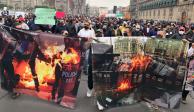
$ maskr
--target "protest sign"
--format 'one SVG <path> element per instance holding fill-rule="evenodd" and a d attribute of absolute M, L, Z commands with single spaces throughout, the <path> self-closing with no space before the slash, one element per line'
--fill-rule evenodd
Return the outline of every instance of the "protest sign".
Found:
<path fill-rule="evenodd" d="M 124 16 L 125 15 L 121 13 L 117 13 L 116 16 L 118 18 L 123 18 Z"/>
<path fill-rule="evenodd" d="M 65 17 L 65 12 L 63 12 L 57 11 L 56 13 L 56 17 L 57 19 L 61 19 Z"/>
<path fill-rule="evenodd" d="M 155 39 L 144 37 L 137 37 L 139 38 L 132 37 L 122 38 L 117 37 L 113 38 L 98 38 L 103 44 L 92 44 L 93 66 L 94 86 L 97 99 L 98 103 L 105 108 L 118 107 L 118 106 L 135 104 L 143 100 L 145 100 L 158 106 L 173 109 L 178 108 L 180 103 L 181 97 L 181 93 L 184 79 L 187 68 L 186 65 L 188 43 L 183 41 L 176 40 L 160 39 Z"/>
<path fill-rule="evenodd" d="M 55 9 L 45 8 L 36 8 L 35 13 L 36 16 L 35 20 L 35 24 L 50 25 L 55 25 L 55 18 L 54 20 L 55 14 Z"/>
<path fill-rule="evenodd" d="M 62 36 L 55 35 L 44 33 L 39 34 L 26 32 L 21 32 L 17 30 L 12 29 L 11 33 L 18 42 L 15 48 L 14 52 L 8 52 L 13 55 L 9 58 L 7 54 L 2 58 L 5 59 L 10 59 L 9 63 L 5 63 L 9 66 L 13 66 L 13 68 L 8 69 L 14 72 L 10 73 L 7 68 L 3 67 L 3 76 L 5 76 L 7 82 L 12 78 L 16 81 L 13 83 L 14 91 L 16 92 L 33 96 L 49 101 L 51 101 L 68 108 L 75 108 L 75 104 L 81 76 L 82 56 L 81 54 L 85 51 L 82 48 L 84 40 L 77 38 L 65 38 Z M 13 35 L 15 31 L 19 35 Z M 7 77 L 11 75 L 15 77 Z M 8 83 L 4 85 L 9 85 Z"/>

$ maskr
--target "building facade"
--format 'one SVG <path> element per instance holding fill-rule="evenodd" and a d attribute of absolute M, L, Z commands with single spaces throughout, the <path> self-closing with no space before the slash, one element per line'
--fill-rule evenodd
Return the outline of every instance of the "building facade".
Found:
<path fill-rule="evenodd" d="M 138 12 L 137 14 L 138 9 L 137 11 L 138 5 L 138 0 L 130 0 L 130 10 L 129 8 L 132 19 L 133 19 L 137 18 L 138 14 L 137 16 Z"/>
<path fill-rule="evenodd" d="M 81 15 L 86 14 L 86 0 L 55 0 L 55 8 L 58 9 L 59 9 L 66 12 L 67 14 L 76 15 Z"/>
<path fill-rule="evenodd" d="M 68 2 L 68 0 L 55 0 L 55 6 L 56 10 L 58 10 L 62 11 L 67 12 Z"/>
<path fill-rule="evenodd" d="M 20 10 L 24 11 L 31 10 L 37 6 L 47 6 L 51 8 L 56 8 L 58 10 L 66 12 L 67 14 L 78 15 L 82 15 L 86 13 L 86 0 L 0 0 L 0 4 L 2 4 L 10 7 L 14 10 Z"/>
<path fill-rule="evenodd" d="M 11 9 L 18 10 L 25 10 L 23 11 L 27 10 L 30 10 L 34 8 L 36 6 L 40 6 L 45 5 L 47 0 L 0 0 L 0 4 L 3 4 L 11 8 Z"/>
<path fill-rule="evenodd" d="M 88 6 L 87 15 L 88 16 L 99 16 L 100 10 L 100 8 L 98 7 L 90 6 L 92 7 Z"/>
<path fill-rule="evenodd" d="M 75 0 L 74 3 L 75 8 L 74 9 L 74 13 L 72 14 L 77 15 L 82 15 L 86 14 L 86 0 Z"/>
<path fill-rule="evenodd" d="M 99 7 L 99 16 L 101 17 L 105 17 L 109 12 L 108 8 L 106 7 Z"/>
<path fill-rule="evenodd" d="M 181 22 L 188 23 L 194 22 L 194 0 L 137 0 L 135 4 L 136 8 L 136 12 L 132 12 L 135 13 L 136 13 L 136 17 L 139 19 L 142 19 L 149 20 L 151 19 L 156 20 L 175 21 Z M 132 15 L 133 17 L 135 16 L 133 15 Z"/>
<path fill-rule="evenodd" d="M 124 19 L 131 19 L 131 15 L 129 10 L 130 10 L 129 6 L 125 6 L 127 7 L 122 7 L 119 9 L 118 7 L 117 13 L 121 13 L 122 14 Z"/>
<path fill-rule="evenodd" d="M 0 0 L 0 4 L 7 4 L 7 0 Z"/>

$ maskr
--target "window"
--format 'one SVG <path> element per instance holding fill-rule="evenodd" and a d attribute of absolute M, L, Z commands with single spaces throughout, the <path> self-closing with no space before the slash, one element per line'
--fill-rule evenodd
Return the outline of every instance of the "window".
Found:
<path fill-rule="evenodd" d="M 148 11 L 146 11 L 146 16 L 148 16 Z"/>
<path fill-rule="evenodd" d="M 153 14 L 154 18 L 155 17 L 155 13 L 156 13 L 154 9 Z"/>
<path fill-rule="evenodd" d="M 150 9 L 149 15 L 151 16 L 151 11 Z"/>
<path fill-rule="evenodd" d="M 165 18 L 166 14 L 166 9 L 164 9 L 163 15 Z"/>
<path fill-rule="evenodd" d="M 160 16 L 160 10 L 158 10 L 158 16 Z"/>
<path fill-rule="evenodd" d="M 173 15 L 173 8 L 170 8 L 169 11 L 169 16 L 172 17 Z"/>

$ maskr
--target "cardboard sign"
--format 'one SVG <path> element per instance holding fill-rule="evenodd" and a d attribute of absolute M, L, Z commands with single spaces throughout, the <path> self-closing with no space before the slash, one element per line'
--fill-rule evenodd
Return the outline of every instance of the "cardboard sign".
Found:
<path fill-rule="evenodd" d="M 57 11 L 56 13 L 56 17 L 57 19 L 61 19 L 65 17 L 65 12 L 63 12 Z"/>
<path fill-rule="evenodd" d="M 54 35 L 45 33 L 36 35 L 36 41 L 31 33 L 27 33 L 16 31 L 15 32 L 13 28 L 12 32 L 12 36 L 15 36 L 14 32 L 20 36 L 14 38 L 21 42 L 17 44 L 16 52 L 7 51 L 3 59 L 1 68 L 3 72 L 2 73 L 5 78 L 3 85 L 6 90 L 10 91 L 12 86 L 13 90 L 19 93 L 25 94 L 33 96 L 40 98 L 44 100 L 51 101 L 68 108 L 75 108 L 76 99 L 80 81 L 81 75 L 81 67 L 83 63 L 82 54 L 84 51 L 82 47 L 84 40 L 77 38 L 65 38 L 62 36 Z M 10 78 L 14 81 L 7 81 L 11 79 Z"/>
<path fill-rule="evenodd" d="M 105 108 L 109 108 L 116 107 L 124 105 L 129 105 L 137 103 L 144 100 L 159 106 L 172 109 L 179 108 L 181 97 L 181 93 L 186 70 L 187 71 L 186 63 L 187 55 L 186 57 L 188 44 L 189 43 L 177 40 L 157 39 L 153 39 L 145 37 L 140 37 L 136 38 L 134 37 L 130 37 L 122 38 L 116 37 L 114 38 L 108 38 L 112 40 L 108 42 L 106 38 L 98 38 L 103 44 L 92 44 L 93 68 L 94 86 L 98 103 Z"/>
<path fill-rule="evenodd" d="M 7 10 L 7 7 L 4 7 L 3 10 Z"/>
<path fill-rule="evenodd" d="M 121 13 L 117 13 L 116 16 L 118 18 L 123 18 L 125 16 Z"/>
<path fill-rule="evenodd" d="M 55 25 L 55 18 L 54 20 L 55 13 L 55 9 L 43 8 L 36 8 L 35 13 L 36 17 L 35 22 L 35 24 L 50 25 Z"/>

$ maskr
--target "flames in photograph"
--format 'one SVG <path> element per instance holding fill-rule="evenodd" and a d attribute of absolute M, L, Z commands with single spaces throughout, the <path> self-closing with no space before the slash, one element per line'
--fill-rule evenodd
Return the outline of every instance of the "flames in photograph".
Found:
<path fill-rule="evenodd" d="M 118 71 L 123 72 L 121 71 L 131 73 L 139 71 L 137 72 L 141 73 L 144 72 L 147 68 L 149 64 L 151 61 L 151 57 L 147 56 L 139 55 L 137 55 L 133 57 L 130 61 L 130 62 L 123 63 L 119 64 Z M 134 80 L 130 78 L 132 77 L 128 77 L 128 79 L 125 78 L 121 80 L 120 81 L 118 84 L 117 91 L 119 92 L 128 90 L 132 88 L 133 88 L 133 84 L 132 86 L 131 80 Z"/>
<path fill-rule="evenodd" d="M 132 88 L 134 86 L 131 85 L 131 81 L 129 79 L 126 79 L 122 80 L 119 84 L 119 85 L 117 89 L 118 92 L 128 90 Z"/>
<path fill-rule="evenodd" d="M 39 82 L 39 87 L 41 91 L 50 91 L 52 90 L 52 86 L 49 86 L 49 84 L 53 84 L 55 79 L 55 68 L 56 64 L 64 63 L 65 64 L 79 64 L 80 62 L 80 57 L 78 52 L 73 48 L 69 48 L 69 49 L 70 50 L 66 51 L 57 52 L 57 47 L 48 47 L 48 49 L 44 52 L 45 56 L 48 56 L 52 60 L 51 63 L 47 63 L 44 61 L 37 59 L 36 58 L 35 65 L 35 69 Z M 30 67 L 28 63 L 29 59 L 28 61 L 21 60 L 23 61 L 17 61 L 15 58 L 13 62 L 13 63 L 15 71 L 15 74 L 19 74 L 20 76 L 20 81 L 17 87 L 22 88 L 34 89 L 35 87 L 34 81 L 33 78 Z"/>
<path fill-rule="evenodd" d="M 121 71 L 130 72 L 130 73 L 134 71 L 142 70 L 146 70 L 148 65 L 151 61 L 151 57 L 147 56 L 139 55 L 137 55 L 133 57 L 132 58 L 130 61 L 131 62 L 125 62 L 120 64 L 118 68 L 118 71 Z"/>

